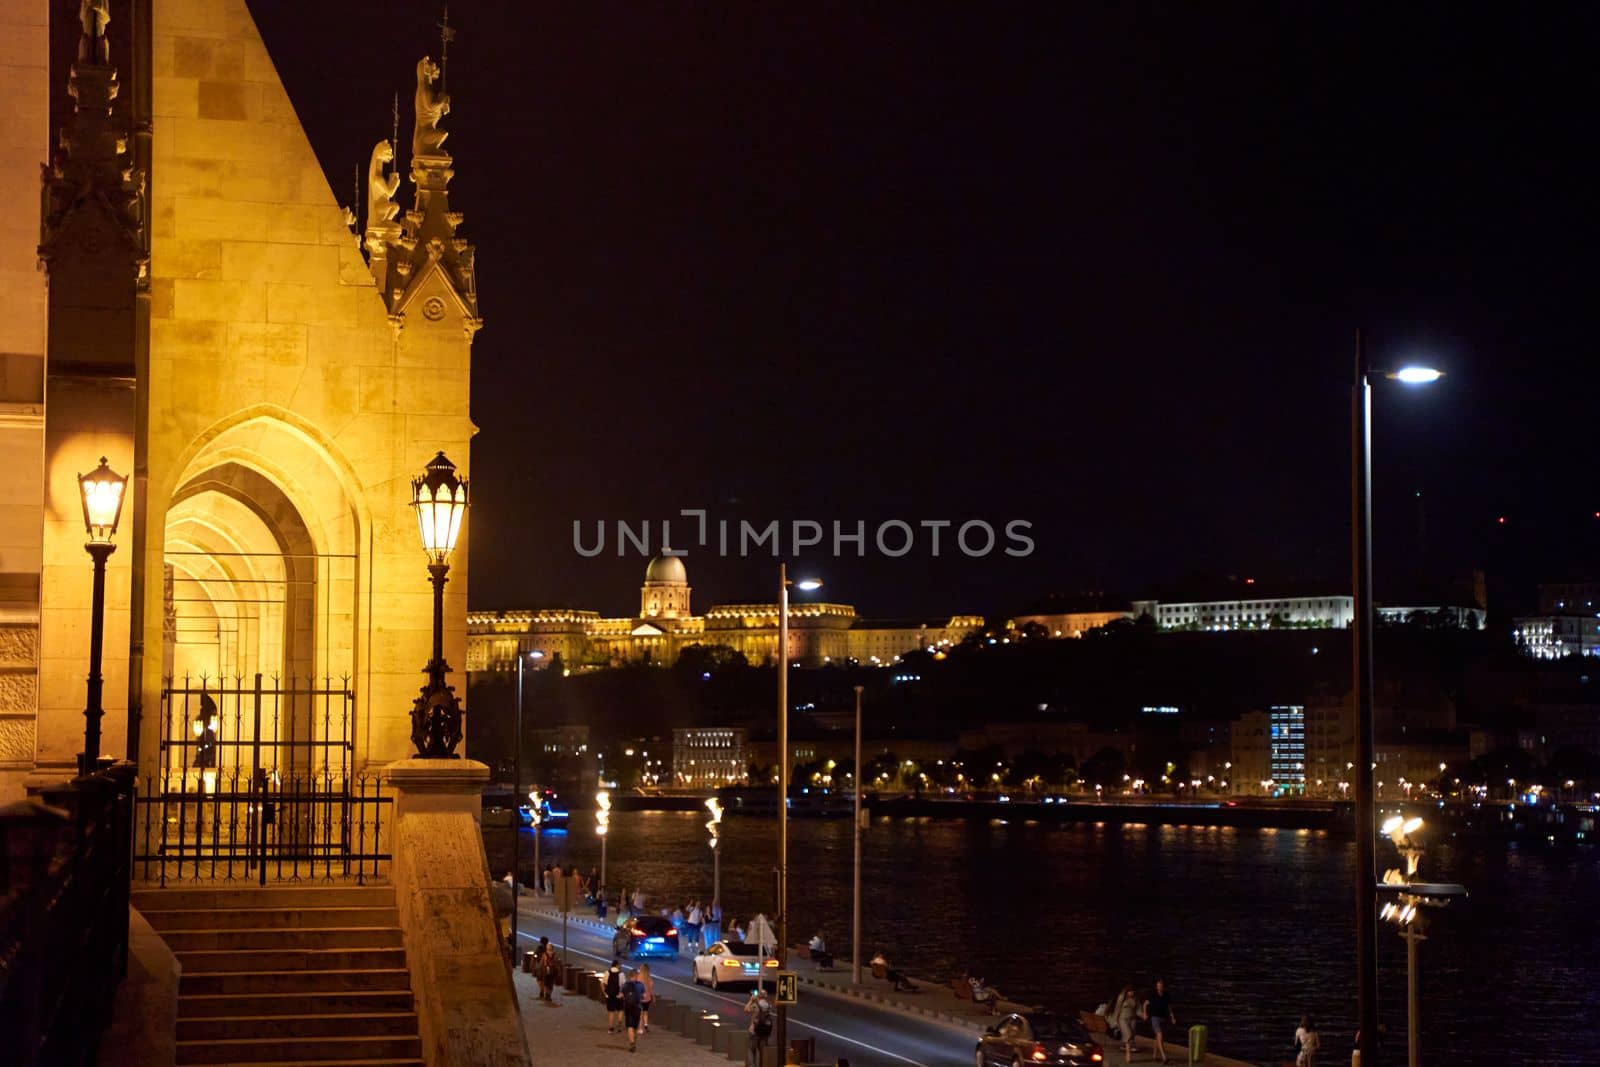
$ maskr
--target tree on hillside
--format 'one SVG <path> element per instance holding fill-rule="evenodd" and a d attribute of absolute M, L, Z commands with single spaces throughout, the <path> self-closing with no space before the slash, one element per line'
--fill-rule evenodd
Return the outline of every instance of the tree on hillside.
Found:
<path fill-rule="evenodd" d="M 1120 750 L 1108 746 L 1100 750 L 1083 763 L 1079 770 L 1080 779 L 1091 785 L 1100 785 L 1108 789 L 1119 788 L 1122 784 L 1126 766 L 1124 755 Z"/>

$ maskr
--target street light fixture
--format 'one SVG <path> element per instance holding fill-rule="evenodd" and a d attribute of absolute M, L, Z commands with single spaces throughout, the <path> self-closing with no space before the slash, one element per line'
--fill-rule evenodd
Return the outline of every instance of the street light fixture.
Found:
<path fill-rule="evenodd" d="M 601 858 L 599 883 L 595 888 L 597 897 L 602 899 L 606 882 L 606 865 L 607 853 L 606 848 L 611 805 L 611 799 L 608 790 L 602 788 L 596 792 L 596 833 L 600 840 L 601 848 Z"/>
<path fill-rule="evenodd" d="M 1359 329 L 1356 335 L 1351 412 L 1352 480 L 1351 484 L 1353 617 L 1352 651 L 1356 715 L 1356 779 L 1355 786 L 1357 862 L 1355 866 L 1358 1017 L 1361 1064 L 1370 1067 L 1376 1062 L 1377 990 L 1376 929 L 1377 902 L 1374 777 L 1373 694 L 1373 637 L 1375 621 L 1371 574 L 1371 380 L 1375 371 L 1368 361 Z M 1432 368 L 1409 365 L 1384 376 L 1405 384 L 1419 385 L 1437 381 L 1443 373 Z"/>
<path fill-rule="evenodd" d="M 87 538 L 86 549 L 93 561 L 93 585 L 91 615 L 90 658 L 85 715 L 85 745 L 79 759 L 79 775 L 87 775 L 97 768 L 99 761 L 103 695 L 102 656 L 104 629 L 105 572 L 107 559 L 116 550 L 112 540 L 117 528 L 124 500 L 127 477 L 116 474 L 108 465 L 106 457 L 102 456 L 97 469 L 78 477 Z"/>
<path fill-rule="evenodd" d="M 1383 823 L 1382 832 L 1391 839 L 1405 862 L 1405 870 L 1391 869 L 1384 873 L 1383 888 L 1395 893 L 1395 900 L 1385 904 L 1379 915 L 1381 920 L 1395 923 L 1407 947 L 1408 1067 L 1420 1067 L 1421 1052 L 1420 1029 L 1420 1002 L 1417 967 L 1417 944 L 1425 939 L 1426 920 L 1419 908 L 1443 908 L 1452 900 L 1467 896 L 1466 887 L 1453 883 L 1430 883 L 1416 880 L 1423 847 L 1417 835 L 1423 826 L 1422 818 L 1394 815 Z"/>
<path fill-rule="evenodd" d="M 441 451 L 428 464 L 424 475 L 413 480 L 413 505 L 418 517 L 421 539 L 429 560 L 429 571 L 433 587 L 433 654 L 425 670 L 429 678 L 412 710 L 412 740 L 421 758 L 454 758 L 456 748 L 463 736 L 460 702 L 445 679 L 450 669 L 443 656 L 443 592 L 449 567 L 449 559 L 456 546 L 468 503 L 468 481 L 456 476 L 456 468 Z"/>
<path fill-rule="evenodd" d="M 788 687 L 789 651 L 788 644 L 789 588 L 792 584 L 803 591 L 814 591 L 822 586 L 821 579 L 803 578 L 792 582 L 787 576 L 786 563 L 780 563 L 779 597 L 778 674 L 778 706 L 779 791 L 778 797 L 779 839 L 778 906 L 777 950 L 780 969 L 786 965 L 788 947 L 787 932 L 788 911 L 787 906 L 788 796 L 789 790 L 790 758 L 788 740 Z M 776 1024 L 776 1039 L 779 1050 L 787 1050 L 787 1005 L 779 1003 Z"/>
<path fill-rule="evenodd" d="M 514 955 L 517 947 L 520 870 L 520 834 L 521 828 L 519 795 L 521 791 L 522 728 L 524 715 L 523 686 L 525 661 L 529 659 L 542 659 L 545 653 L 536 649 L 525 653 L 518 650 L 517 662 L 516 704 L 512 800 L 513 806 L 512 894 L 513 906 L 511 917 L 511 943 Z M 541 820 L 539 800 L 530 792 L 535 855 L 533 868 L 537 882 L 540 878 L 539 849 L 539 827 Z"/>
<path fill-rule="evenodd" d="M 713 904 L 720 907 L 720 852 L 719 843 L 720 825 L 723 815 L 723 810 L 717 797 L 712 795 L 704 803 L 710 814 L 710 818 L 705 825 L 709 835 L 708 845 L 713 855 Z"/>

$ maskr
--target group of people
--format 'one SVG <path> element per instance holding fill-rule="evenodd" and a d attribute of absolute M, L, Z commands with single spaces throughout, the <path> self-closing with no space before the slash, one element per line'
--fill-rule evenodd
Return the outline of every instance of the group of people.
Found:
<path fill-rule="evenodd" d="M 1148 1021 L 1154 1038 L 1156 1058 L 1164 1063 L 1169 1062 L 1164 1041 L 1165 1028 L 1177 1026 L 1170 999 L 1162 979 L 1157 979 L 1152 992 L 1142 998 L 1131 985 L 1125 985 L 1115 1000 L 1108 1005 L 1102 1005 L 1099 1013 L 1106 1019 L 1110 1036 L 1122 1042 L 1125 1062 L 1132 1062 L 1136 1032 L 1141 1021 Z"/>
<path fill-rule="evenodd" d="M 539 986 L 538 1000 L 554 1002 L 553 990 L 563 981 L 563 963 L 557 954 L 554 946 L 547 937 L 541 937 L 533 955 L 532 969 Z"/>
<path fill-rule="evenodd" d="M 658 911 L 659 916 L 670 921 L 679 933 L 680 952 L 698 953 L 723 937 L 723 915 L 719 900 L 713 899 L 708 904 L 694 897 L 684 905 L 671 908 L 661 907 Z M 623 894 L 618 916 L 619 925 L 627 916 L 639 917 L 648 914 L 648 897 L 641 886 Z M 743 932 L 736 922 L 729 922 L 730 937 L 742 940 Z"/>
<path fill-rule="evenodd" d="M 619 959 L 614 958 L 606 972 L 604 990 L 607 1013 L 607 1033 L 625 1032 L 630 1052 L 636 1052 L 638 1036 L 649 1031 L 649 1011 L 654 999 L 654 987 L 648 964 L 642 964 L 634 971 L 625 971 Z"/>

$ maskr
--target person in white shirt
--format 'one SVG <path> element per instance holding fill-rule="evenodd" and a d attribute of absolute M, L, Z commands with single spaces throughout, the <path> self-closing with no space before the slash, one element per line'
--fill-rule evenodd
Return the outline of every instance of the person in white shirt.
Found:
<path fill-rule="evenodd" d="M 1294 1039 L 1298 1052 L 1296 1062 L 1297 1067 L 1315 1067 L 1316 1054 L 1320 1046 L 1320 1041 L 1313 1022 L 1308 1015 L 1302 1015 L 1299 1026 L 1295 1032 Z"/>

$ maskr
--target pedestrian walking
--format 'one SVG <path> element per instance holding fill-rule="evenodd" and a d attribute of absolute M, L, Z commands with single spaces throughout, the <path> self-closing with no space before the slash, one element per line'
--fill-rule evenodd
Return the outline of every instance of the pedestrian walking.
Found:
<path fill-rule="evenodd" d="M 638 1033 L 641 1021 L 644 989 L 635 970 L 622 985 L 622 999 L 625 1028 L 630 1052 L 635 1052 Z"/>
<path fill-rule="evenodd" d="M 701 948 L 700 941 L 703 917 L 703 912 L 697 899 L 690 902 L 686 920 L 689 946 L 692 951 L 699 952 Z"/>
<path fill-rule="evenodd" d="M 546 944 L 544 948 L 544 957 L 539 963 L 544 979 L 544 998 L 554 1005 L 555 1001 L 555 986 L 562 984 L 562 963 L 555 953 L 555 945 Z"/>
<path fill-rule="evenodd" d="M 704 944 L 709 945 L 721 940 L 722 911 L 718 900 L 714 897 L 706 913 L 703 934 Z"/>
<path fill-rule="evenodd" d="M 646 913 L 647 907 L 647 898 L 642 886 L 634 889 L 631 900 L 631 908 L 635 916 L 642 916 Z"/>
<path fill-rule="evenodd" d="M 543 1000 L 548 999 L 549 981 L 546 966 L 546 954 L 549 947 L 548 937 L 541 937 L 536 948 L 532 953 L 532 967 L 538 987 L 538 999 Z"/>
<path fill-rule="evenodd" d="M 1145 1003 L 1143 1013 L 1150 1021 L 1154 1037 L 1156 1056 L 1164 1063 L 1168 1062 L 1164 1041 L 1164 1030 L 1169 1025 L 1175 1028 L 1177 1024 L 1163 980 L 1157 978 L 1152 994 Z"/>
<path fill-rule="evenodd" d="M 1294 1036 L 1294 1042 L 1297 1049 L 1296 1063 L 1297 1067 L 1315 1067 L 1316 1055 L 1320 1048 L 1320 1039 L 1310 1015 L 1302 1015 Z"/>
<path fill-rule="evenodd" d="M 641 964 L 638 973 L 638 980 L 643 988 L 641 1011 L 641 1022 L 640 1033 L 649 1033 L 649 1013 L 654 1000 L 653 981 L 648 964 Z"/>
<path fill-rule="evenodd" d="M 1125 1064 L 1132 1061 L 1135 1042 L 1135 1032 L 1140 1011 L 1140 1003 L 1132 985 L 1125 985 L 1115 1001 L 1110 1014 L 1123 1045 Z"/>
<path fill-rule="evenodd" d="M 747 1054 L 746 1067 L 762 1067 L 762 1051 L 772 1032 L 772 1014 L 769 1000 L 764 989 L 759 989 L 751 993 L 744 1010 L 749 1017 L 747 1036 Z"/>
<path fill-rule="evenodd" d="M 604 988 L 606 1002 L 608 1027 L 607 1034 L 613 1033 L 621 1028 L 623 1008 L 622 992 L 623 976 L 619 958 L 614 958 L 606 974 Z"/>

